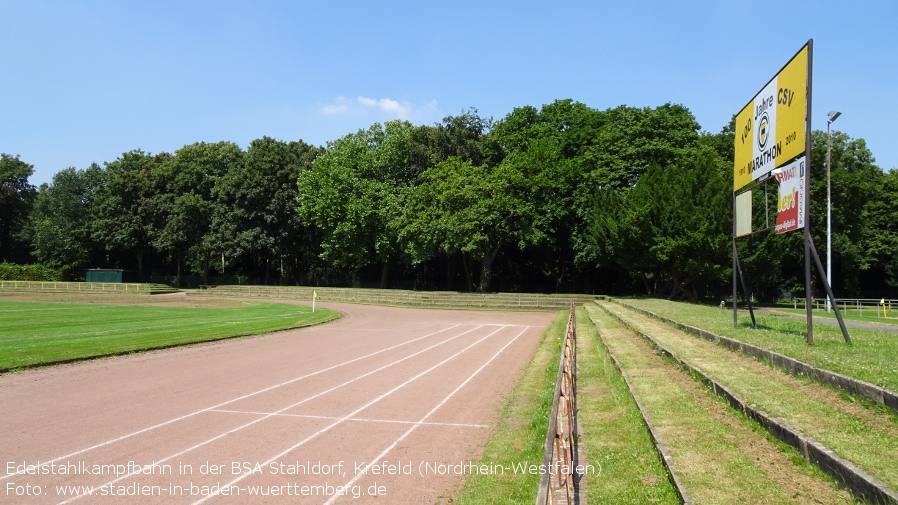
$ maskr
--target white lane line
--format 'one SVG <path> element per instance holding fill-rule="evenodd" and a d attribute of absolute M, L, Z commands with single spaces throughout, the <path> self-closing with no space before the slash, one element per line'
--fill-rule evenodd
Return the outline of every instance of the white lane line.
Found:
<path fill-rule="evenodd" d="M 293 445 L 264 462 L 261 466 L 265 467 L 301 446 L 323 434 L 333 428 L 354 417 L 360 412 L 377 403 L 395 392 L 421 377 L 436 369 L 474 347 L 504 329 L 501 327 L 490 333 L 452 355 L 377 397 L 350 413 Z M 243 474 L 224 485 L 221 485 L 218 489 L 224 489 L 229 488 L 250 475 L 248 472 Z M 220 491 L 216 491 L 194 502 L 193 505 L 197 505 L 206 501 L 218 495 Z"/>
<path fill-rule="evenodd" d="M 345 489 L 354 484 L 358 479 L 367 474 L 368 470 L 378 462 L 391 451 L 403 440 L 407 437 L 419 427 L 426 424 L 426 420 L 438 410 L 477 375 L 484 369 L 522 335 L 528 330 L 526 326 L 522 331 L 500 349 L 496 353 L 439 403 L 435 406 L 417 422 L 385 449 L 365 467 L 362 471 L 358 473 L 348 482 L 341 487 Z M 329 505 L 335 502 L 341 495 L 335 494 L 323 505 Z"/>
<path fill-rule="evenodd" d="M 222 433 L 178 452 L 157 460 L 154 459 L 154 463 L 159 464 L 164 463 L 241 430 L 307 402 L 332 392 L 338 389 L 416 356 L 481 328 L 482 326 L 477 327 L 464 331 L 443 341 L 404 357 L 386 365 L 356 377 L 329 389 L 322 391 L 279 410 Z M 97 487 L 102 488 L 113 484 L 131 476 L 135 472 L 130 472 Z M 73 502 L 87 495 L 79 495 L 58 503 L 61 505 Z"/>
<path fill-rule="evenodd" d="M 273 415 L 285 417 L 294 417 L 301 418 L 330 420 L 341 419 L 337 416 L 305 415 L 301 414 L 288 414 L 232 410 L 216 409 L 212 412 L 267 416 Z M 357 422 L 362 422 L 396 424 L 415 424 L 415 421 L 394 420 L 386 419 L 351 418 L 346 421 Z M 490 425 L 480 424 L 456 423 L 442 423 L 434 422 L 423 424 L 435 426 L 458 427 L 486 428 Z"/>
<path fill-rule="evenodd" d="M 250 393 L 235 398 L 176 418 L 100 443 L 91 446 L 50 460 L 42 461 L 39 466 L 48 466 L 53 463 L 79 455 L 89 451 L 109 445 L 153 430 L 197 415 L 259 394 L 264 393 L 319 374 L 395 349 L 461 326 L 457 324 L 450 327 L 436 331 L 390 347 L 356 358 L 293 379 Z M 0 477 L 0 481 L 23 473 L 23 472 L 5 474 Z"/>

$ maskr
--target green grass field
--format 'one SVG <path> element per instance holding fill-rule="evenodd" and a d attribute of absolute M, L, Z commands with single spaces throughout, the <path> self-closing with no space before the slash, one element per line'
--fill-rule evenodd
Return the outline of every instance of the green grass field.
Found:
<path fill-rule="evenodd" d="M 321 323 L 339 317 L 338 313 L 319 308 L 313 314 L 309 307 L 285 304 L 252 302 L 232 302 L 193 306 L 169 306 L 34 302 L 22 301 L 0 301 L 0 371 L 48 363 L 129 352 L 260 333 Z"/>
<path fill-rule="evenodd" d="M 805 340 L 807 328 L 805 319 L 763 314 L 757 314 L 758 329 L 752 329 L 747 311 L 739 311 L 738 326 L 734 329 L 732 311 L 712 307 L 679 303 L 656 299 L 621 299 L 625 303 L 649 310 L 659 315 L 671 318 L 681 323 L 702 328 L 715 334 L 731 338 L 783 354 L 820 368 L 833 371 L 869 382 L 894 391 L 898 389 L 898 334 L 888 332 L 855 328 L 848 328 L 853 344 L 846 344 L 838 327 L 824 324 L 813 325 L 814 345 L 808 345 Z"/>

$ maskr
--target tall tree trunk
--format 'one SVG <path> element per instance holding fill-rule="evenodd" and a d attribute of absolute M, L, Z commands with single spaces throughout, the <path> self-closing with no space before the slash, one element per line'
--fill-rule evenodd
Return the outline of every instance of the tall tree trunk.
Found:
<path fill-rule="evenodd" d="M 468 292 L 472 291 L 474 285 L 472 275 L 472 271 L 470 259 L 470 256 L 463 252 L 461 254 L 461 258 L 466 277 L 467 284 L 466 289 Z"/>
<path fill-rule="evenodd" d="M 11 253 L 11 225 L 8 219 L 4 219 L 0 228 L 0 261 L 10 260 Z"/>
<path fill-rule="evenodd" d="M 412 288 L 414 291 L 425 290 L 428 285 L 428 267 L 426 262 L 423 262 L 413 266 L 414 276 L 414 283 Z"/>
<path fill-rule="evenodd" d="M 454 267 L 455 265 L 452 259 L 451 255 L 447 254 L 445 259 L 446 263 L 446 269 L 447 279 L 446 290 L 451 291 L 452 289 L 454 273 Z"/>
<path fill-rule="evenodd" d="M 499 251 L 501 243 L 495 246 L 492 250 L 483 255 L 482 260 L 480 282 L 478 291 L 482 293 L 488 292 L 491 281 L 492 271 L 492 263 Z"/>
<path fill-rule="evenodd" d="M 181 286 L 182 275 L 181 270 L 181 254 L 179 250 L 176 254 L 176 276 L 175 287 L 180 288 Z"/>
<path fill-rule="evenodd" d="M 143 264 L 144 256 L 142 251 L 136 254 L 136 257 L 138 265 L 138 282 L 144 282 L 143 268 Z"/>
<path fill-rule="evenodd" d="M 668 300 L 675 300 L 680 293 L 682 289 L 683 285 L 680 281 L 678 275 L 672 275 L 671 278 L 672 290 L 668 297 Z"/>
<path fill-rule="evenodd" d="M 492 261 L 488 254 L 483 256 L 482 261 L 480 277 L 480 281 L 478 289 L 478 292 L 484 293 L 488 291 L 491 279 L 492 271 L 492 266 L 491 268 Z"/>
<path fill-rule="evenodd" d="M 564 276 L 566 272 L 566 268 L 567 264 L 564 262 L 560 268 L 559 276 L 556 279 L 556 285 L 555 292 L 556 294 L 560 293 L 563 283 Z"/>
<path fill-rule="evenodd" d="M 389 258 L 385 258 L 382 263 L 381 270 L 380 289 L 387 289 L 388 285 L 389 277 Z"/>
<path fill-rule="evenodd" d="M 203 285 L 209 285 L 208 279 L 209 279 L 208 275 L 209 271 L 210 257 L 210 250 L 205 250 L 203 254 Z"/>

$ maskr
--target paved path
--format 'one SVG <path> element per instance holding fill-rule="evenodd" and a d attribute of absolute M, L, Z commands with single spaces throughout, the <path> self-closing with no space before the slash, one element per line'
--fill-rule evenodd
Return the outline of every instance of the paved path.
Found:
<path fill-rule="evenodd" d="M 846 327 L 853 328 L 869 329 L 894 333 L 898 333 L 898 325 L 894 324 L 875 323 L 871 322 L 855 321 L 846 319 L 844 320 Z M 755 308 L 756 311 L 770 314 L 778 316 L 786 316 L 806 320 L 806 315 L 802 315 L 784 312 L 773 309 L 763 308 Z M 814 324 L 825 324 L 834 326 L 838 326 L 838 320 L 833 317 L 812 316 Z"/>

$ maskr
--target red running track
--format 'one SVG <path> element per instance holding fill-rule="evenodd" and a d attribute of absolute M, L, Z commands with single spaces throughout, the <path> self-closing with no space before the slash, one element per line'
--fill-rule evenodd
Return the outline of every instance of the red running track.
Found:
<path fill-rule="evenodd" d="M 326 307 L 344 312 L 344 318 L 328 325 L 255 337 L 43 369 L 0 376 L 0 463 L 0 503 L 185 503 L 433 503 L 453 496 L 471 468 L 464 465 L 477 462 L 505 397 L 512 388 L 555 313 L 428 310 L 331 304 Z"/>

